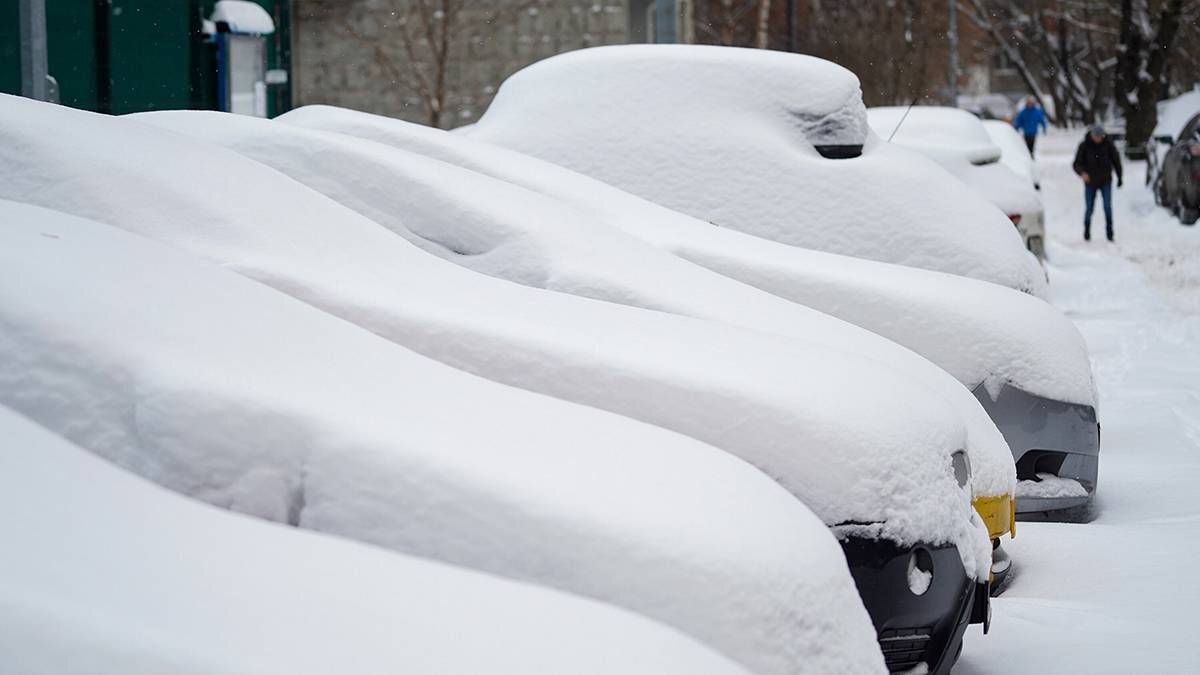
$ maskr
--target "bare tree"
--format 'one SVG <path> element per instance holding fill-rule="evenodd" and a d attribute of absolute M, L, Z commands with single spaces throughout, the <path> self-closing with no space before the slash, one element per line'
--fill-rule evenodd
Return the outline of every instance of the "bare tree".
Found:
<path fill-rule="evenodd" d="M 1152 12 L 1150 0 L 1120 0 L 1120 28 L 1113 96 L 1125 115 L 1127 152 L 1132 156 L 1141 156 L 1157 122 L 1157 104 L 1166 88 L 1166 78 L 1172 54 L 1172 46 L 1180 30 L 1186 7 L 1188 13 L 1195 12 L 1195 3 L 1186 3 L 1182 0 L 1160 0 Z"/>

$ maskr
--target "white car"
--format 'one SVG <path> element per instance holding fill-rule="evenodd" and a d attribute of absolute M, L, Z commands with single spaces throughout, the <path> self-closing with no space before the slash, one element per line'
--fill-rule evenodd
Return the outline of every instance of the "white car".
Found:
<path fill-rule="evenodd" d="M 605 675 L 618 672 L 645 675 L 748 675 L 748 671 L 668 627 L 602 603 L 231 514 L 168 492 L 112 465 L 0 405 L 0 526 L 6 552 L 0 559 L 0 662 L 6 672 L 28 675 L 118 675 L 160 673 L 314 675 L 401 672 L 443 675 L 468 673 Z"/>
<path fill-rule="evenodd" d="M 871 127 L 881 138 L 890 138 L 890 142 L 916 151 L 935 161 L 953 175 L 1002 210 L 1022 235 L 1027 249 L 1040 259 L 1045 257 L 1044 212 L 1032 167 L 1032 160 L 1024 143 L 1015 130 L 1001 122 L 992 122 L 990 131 L 983 121 L 966 111 L 953 108 L 929 106 L 870 108 L 867 112 Z"/>
<path fill-rule="evenodd" d="M 179 492 L 246 514 L 572 592 L 624 607 L 673 626 L 758 672 L 874 672 L 882 665 L 871 628 L 835 540 L 821 521 L 767 477 L 733 456 L 680 435 L 604 412 L 504 387 L 424 358 L 263 285 L 169 247 L 118 229 L 28 205 L 0 201 L 0 271 L 0 320 L 10 339 L 0 341 L 0 400 L 90 450 Z"/>
<path fill-rule="evenodd" d="M 727 228 L 802 247 L 962 275 L 1045 296 L 1045 275 L 1003 216 L 967 187 L 945 181 L 942 169 L 907 150 L 881 141 L 869 129 L 857 78 L 847 69 L 814 57 L 774 51 L 691 45 L 629 45 L 576 50 L 535 63 L 506 79 L 485 114 L 465 135 L 509 147 L 565 166 L 662 205 Z"/>
<path fill-rule="evenodd" d="M 415 350 L 496 380 L 621 413 L 705 440 L 762 468 L 806 504 L 851 548 L 854 568 L 864 573 L 887 572 L 875 587 L 898 602 L 937 612 L 938 623 L 897 629 L 929 630 L 898 642 L 938 645 L 929 658 L 933 667 L 950 662 L 972 605 L 982 622 L 990 554 L 985 528 L 971 509 L 966 454 L 967 432 L 960 417 L 937 395 L 872 359 L 718 324 L 521 286 L 464 269 L 421 250 L 402 237 L 265 166 L 224 149 L 131 120 L 102 116 L 11 98 L 0 99 L 0 190 L 117 225 L 191 250 Z M 941 571 L 927 587 L 909 581 L 927 578 L 905 570 L 925 571 L 935 558 Z M 119 154 L 135 159 L 114 165 L 106 159 Z M 950 605 L 960 608 L 949 622 L 941 621 Z"/>

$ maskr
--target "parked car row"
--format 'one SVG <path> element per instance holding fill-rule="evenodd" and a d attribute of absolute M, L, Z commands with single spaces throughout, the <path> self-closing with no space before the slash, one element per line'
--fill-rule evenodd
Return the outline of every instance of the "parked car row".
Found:
<path fill-rule="evenodd" d="M 456 134 L 344 109 L 307 106 L 274 120 L 182 111 L 111 117 L 0 96 L 0 216 L 9 224 L 0 235 L 0 362 L 0 424 L 28 442 L 30 487 L 58 473 L 64 504 L 46 531 L 75 532 L 84 518 L 99 518 L 75 564 L 42 575 L 33 564 L 10 569 L 50 599 L 2 620 L 30 640 L 29 662 L 62 672 L 62 652 L 99 654 L 103 645 L 46 625 L 82 626 L 93 615 L 115 613 L 107 636 L 121 647 L 117 670 L 175 659 L 166 644 L 142 639 L 136 620 L 180 630 L 188 653 L 220 653 L 213 672 L 239 672 L 274 658 L 269 646 L 291 634 L 354 631 L 355 660 L 400 663 L 422 672 L 463 672 L 479 662 L 502 672 L 809 673 L 950 672 L 969 623 L 990 624 L 990 591 L 1011 569 L 1000 543 L 1018 517 L 1077 517 L 1095 495 L 1099 441 L 1095 389 L 1083 340 L 1069 321 L 1043 301 L 1047 279 L 1004 213 L 929 159 L 873 133 L 854 75 L 821 59 L 763 51 L 685 45 L 585 49 L 538 63 L 509 78 L 480 122 Z M 320 589 L 278 609 L 286 617 L 321 615 L 320 624 L 273 624 L 262 645 L 224 637 L 253 621 L 192 629 L 231 600 L 279 593 L 256 582 L 271 566 L 290 568 L 271 584 Z M 161 573 L 145 585 L 103 540 L 135 541 Z M 89 452 L 184 496 L 296 529 L 295 533 L 184 501 L 96 462 Z M 228 587 L 176 605 L 160 597 L 168 584 L 189 588 L 209 573 Z M 429 610 L 420 653 L 387 639 Z M 28 531 L 28 550 L 50 558 L 76 543 Z M 301 649 L 293 673 L 333 667 Z M 129 528 L 132 504 L 156 505 L 140 529 Z M 183 550 L 171 555 L 173 543 L 192 528 L 205 532 Z M 352 607 L 345 596 L 370 583 L 380 588 Z M 139 615 L 112 605 L 123 594 L 138 599 Z M 111 596 L 80 588 L 108 575 Z"/>

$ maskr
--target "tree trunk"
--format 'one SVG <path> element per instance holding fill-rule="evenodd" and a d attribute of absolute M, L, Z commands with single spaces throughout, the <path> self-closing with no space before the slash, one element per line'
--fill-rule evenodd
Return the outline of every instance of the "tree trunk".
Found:
<path fill-rule="evenodd" d="M 1143 18 L 1148 11 L 1146 0 L 1121 0 L 1121 23 L 1118 53 L 1118 63 L 1114 78 L 1114 97 L 1125 115 L 1126 153 L 1132 158 L 1144 157 L 1145 145 L 1149 140 L 1157 123 L 1157 103 L 1162 93 L 1164 77 L 1170 57 L 1171 46 L 1180 27 L 1183 0 L 1166 0 L 1160 10 L 1156 28 L 1152 28 L 1153 34 L 1147 35 L 1142 25 L 1150 23 L 1148 17 Z"/>
<path fill-rule="evenodd" d="M 760 0 L 759 4 L 757 22 L 755 46 L 760 49 L 767 49 L 769 41 L 769 22 L 771 6 L 771 0 Z"/>

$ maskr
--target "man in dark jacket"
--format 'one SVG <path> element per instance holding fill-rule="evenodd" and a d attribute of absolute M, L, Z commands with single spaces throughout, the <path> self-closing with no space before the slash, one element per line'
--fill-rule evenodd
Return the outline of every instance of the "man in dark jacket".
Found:
<path fill-rule="evenodd" d="M 1033 155 L 1036 138 L 1039 129 L 1044 132 L 1047 128 L 1045 115 L 1034 96 L 1029 96 L 1025 105 L 1012 121 L 1012 126 L 1023 134 L 1031 156 Z"/>
<path fill-rule="evenodd" d="M 1101 192 L 1106 223 L 1106 233 L 1108 241 L 1114 241 L 1112 207 L 1112 173 L 1116 174 L 1118 188 L 1123 184 L 1122 169 L 1119 153 L 1101 125 L 1094 125 L 1090 130 L 1088 135 L 1078 147 L 1073 166 L 1074 170 L 1082 179 L 1085 185 L 1084 240 L 1090 240 L 1090 227 L 1096 193 Z"/>

